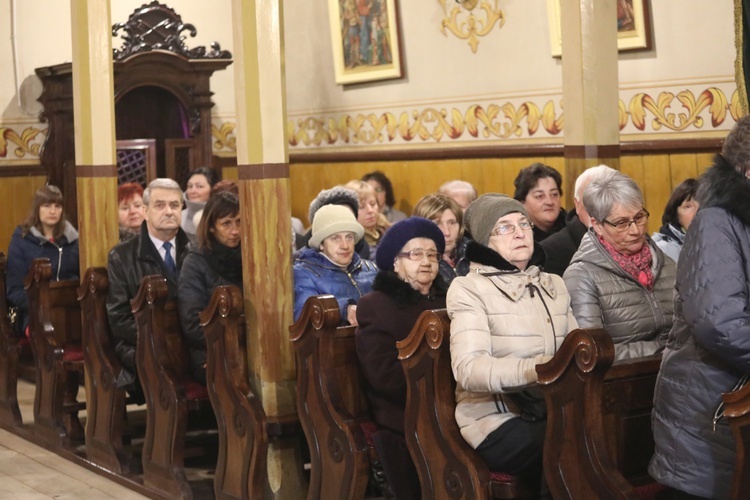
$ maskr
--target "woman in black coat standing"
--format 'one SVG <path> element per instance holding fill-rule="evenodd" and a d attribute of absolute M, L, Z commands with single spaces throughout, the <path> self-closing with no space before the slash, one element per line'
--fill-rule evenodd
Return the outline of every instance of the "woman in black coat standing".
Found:
<path fill-rule="evenodd" d="M 445 248 L 445 241 L 442 231 L 432 221 L 419 217 L 411 217 L 395 223 L 381 239 L 376 259 L 379 271 L 373 284 L 373 291 L 360 298 L 357 310 L 358 327 L 355 336 L 357 354 L 366 382 L 366 391 L 374 419 L 380 430 L 372 436 L 389 484 L 398 499 L 421 498 L 418 477 L 407 448 L 404 435 L 404 414 L 406 402 L 406 379 L 398 357 L 396 342 L 407 338 L 422 311 L 445 308 L 446 287 L 437 270 Z"/>
<path fill-rule="evenodd" d="M 242 289 L 241 235 L 238 197 L 232 192 L 219 192 L 212 196 L 206 204 L 203 215 L 197 229 L 198 248 L 187 256 L 180 271 L 178 289 L 178 304 L 181 327 L 186 338 L 190 354 L 193 378 L 201 383 L 206 383 L 206 344 L 203 330 L 200 325 L 199 314 L 208 306 L 215 287 L 223 285 L 234 285 Z"/>

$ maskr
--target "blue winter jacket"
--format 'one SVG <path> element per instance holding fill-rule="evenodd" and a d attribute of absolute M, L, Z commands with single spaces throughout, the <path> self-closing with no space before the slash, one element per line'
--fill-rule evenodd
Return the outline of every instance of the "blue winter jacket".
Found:
<path fill-rule="evenodd" d="M 355 253 L 351 263 L 345 270 L 335 265 L 320 252 L 309 247 L 302 250 L 295 260 L 293 269 L 295 298 L 294 303 L 294 317 L 295 321 L 299 318 L 305 302 L 309 297 L 324 294 L 332 294 L 338 302 L 341 313 L 342 322 L 346 322 L 346 306 L 357 303 L 360 297 L 372 290 L 372 284 L 377 273 L 377 268 L 373 262 L 362 259 Z"/>
<path fill-rule="evenodd" d="M 70 223 L 66 222 L 63 236 L 54 242 L 47 240 L 36 227 L 31 227 L 28 233 L 23 237 L 21 226 L 17 227 L 12 235 L 8 254 L 6 276 L 6 289 L 9 305 L 17 306 L 20 310 L 23 327 L 25 328 L 28 309 L 28 299 L 24 287 L 24 280 L 30 269 L 34 258 L 48 258 L 52 267 L 52 279 L 57 281 L 79 279 L 79 248 L 78 233 Z"/>

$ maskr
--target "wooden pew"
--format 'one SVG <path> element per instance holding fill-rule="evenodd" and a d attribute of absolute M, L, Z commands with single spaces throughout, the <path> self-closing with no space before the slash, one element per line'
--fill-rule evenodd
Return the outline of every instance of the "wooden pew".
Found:
<path fill-rule="evenodd" d="M 205 410 L 210 404 L 206 387 L 192 380 L 190 376 L 188 351 L 180 327 L 176 301 L 168 301 L 168 287 L 165 277 L 158 275 L 143 277 L 137 296 L 131 302 L 137 323 L 138 335 L 136 354 L 136 364 L 146 401 L 147 415 L 146 432 L 142 456 L 144 486 L 163 496 L 174 498 L 192 499 L 192 491 L 184 471 L 185 440 L 188 424 L 188 411 L 193 410 Z"/>
<path fill-rule="evenodd" d="M 137 469 L 130 455 L 124 450 L 123 435 L 125 429 L 126 403 L 126 390 L 116 386 L 116 378 L 123 368 L 114 350 L 106 308 L 106 299 L 108 288 L 108 274 L 106 268 L 92 268 L 85 272 L 78 295 L 82 313 L 82 339 L 87 391 L 87 421 L 85 437 L 87 458 L 96 465 L 120 475 L 131 473 Z"/>
<path fill-rule="evenodd" d="M 29 303 L 29 327 L 36 368 L 36 388 L 34 406 L 34 432 L 43 444 L 51 448 L 62 446 L 71 446 L 83 440 L 84 434 L 77 412 L 85 407 L 85 403 L 76 402 L 80 376 L 83 372 L 83 355 L 80 342 L 81 334 L 81 314 L 77 296 L 78 280 L 52 281 L 52 268 L 48 259 L 35 259 L 24 283 Z"/>
<path fill-rule="evenodd" d="M 506 474 L 491 473 L 476 451 L 469 446 L 461 435 L 455 419 L 455 394 L 456 384 L 452 374 L 449 345 L 450 325 L 446 310 L 435 310 L 422 313 L 409 336 L 397 344 L 407 383 L 407 404 L 405 418 L 405 434 L 411 456 L 418 470 L 423 498 L 440 499 L 480 499 L 498 498 L 505 499 L 526 498 L 530 495 L 514 477 Z"/>
<path fill-rule="evenodd" d="M 250 388 L 246 355 L 245 319 L 242 292 L 235 286 L 220 286 L 215 289 L 210 304 L 200 315 L 207 343 L 207 381 L 208 393 L 216 416 L 219 433 L 219 456 L 215 472 L 214 491 L 217 500 L 262 498 L 267 481 L 267 462 L 268 436 L 266 432 L 267 419 L 260 401 Z"/>
<path fill-rule="evenodd" d="M 735 500 L 741 500 L 747 497 L 747 493 L 750 489 L 750 384 L 747 384 L 735 391 L 723 394 L 722 399 L 725 405 L 724 414 L 735 438 L 736 444 L 736 453 L 731 498 Z"/>
<path fill-rule="evenodd" d="M 18 363 L 21 350 L 20 340 L 14 333 L 8 318 L 8 307 L 6 295 L 6 281 L 5 276 L 7 264 L 7 259 L 4 253 L 0 252 L 0 427 L 11 430 L 22 425 L 22 419 L 18 404 L 17 395 Z"/>
<path fill-rule="evenodd" d="M 328 295 L 309 297 L 297 322 L 290 327 L 291 339 L 295 347 L 297 370 L 297 407 L 300 421 L 308 442 L 311 458 L 310 482 L 307 499 L 360 499 L 364 497 L 371 468 L 378 469 L 377 453 L 365 436 L 376 429 L 371 420 L 361 372 L 358 365 L 354 337 L 355 327 L 340 327 L 340 312 L 335 297 Z M 383 475 L 376 472 L 375 482 L 382 489 L 387 488 Z"/>

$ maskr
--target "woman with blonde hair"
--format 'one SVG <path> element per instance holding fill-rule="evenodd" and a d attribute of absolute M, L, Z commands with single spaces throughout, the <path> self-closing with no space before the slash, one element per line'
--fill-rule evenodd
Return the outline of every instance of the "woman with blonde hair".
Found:
<path fill-rule="evenodd" d="M 357 195 L 359 203 L 357 218 L 358 222 L 362 225 L 365 231 L 364 238 L 370 249 L 369 260 L 375 260 L 377 248 L 380 240 L 387 230 L 392 225 L 382 213 L 381 214 L 375 190 L 371 185 L 364 181 L 358 180 L 352 180 L 343 187 L 353 190 Z"/>
<path fill-rule="evenodd" d="M 469 262 L 465 257 L 466 246 L 469 240 L 464 236 L 463 211 L 458 203 L 453 199 L 444 194 L 434 193 L 422 197 L 414 207 L 413 216 L 423 217 L 435 223 L 440 229 L 444 236 L 445 242 L 445 250 L 439 265 L 439 271 L 446 284 L 450 284 L 455 277 L 467 275 L 469 269 Z"/>

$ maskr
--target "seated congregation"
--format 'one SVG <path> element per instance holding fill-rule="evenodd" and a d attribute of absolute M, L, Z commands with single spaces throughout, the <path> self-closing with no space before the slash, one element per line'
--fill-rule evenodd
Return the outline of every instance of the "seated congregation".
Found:
<path fill-rule="evenodd" d="M 466 181 L 454 180 L 418 200 L 410 217 L 397 209 L 394 187 L 382 171 L 321 191 L 309 206 L 309 230 L 291 235 L 294 300 L 290 340 L 296 354 L 298 423 L 271 422 L 248 382 L 243 291 L 242 213 L 236 183 L 218 180 L 212 168 L 191 171 L 185 191 L 172 179 L 155 179 L 148 186 L 122 185 L 118 191 L 120 242 L 109 253 L 107 268 L 78 269 L 78 235 L 63 213 L 61 190 L 47 185 L 36 192 L 28 218 L 15 231 L 3 266 L 2 284 L 0 425 L 69 455 L 82 455 L 101 469 L 130 479 L 148 494 L 192 499 L 193 491 L 184 469 L 188 433 L 195 428 L 213 429 L 218 440 L 214 489 L 217 497 L 246 498 L 262 496 L 268 442 L 282 433 L 304 433 L 309 449 L 309 498 L 492 498 L 738 498 L 748 482 L 744 454 L 750 398 L 746 398 L 748 300 L 750 229 L 748 162 L 750 118 L 740 119 L 704 176 L 680 183 L 664 210 L 661 229 L 650 237 L 644 195 L 633 178 L 603 165 L 586 170 L 575 182 L 573 210 L 561 208 L 562 177 L 554 168 L 537 162 L 519 171 L 513 196 L 489 191 L 481 195 Z M 15 386 L 24 349 L 33 351 L 36 375 L 34 426 L 26 429 L 19 416 Z M 126 404 L 146 405 L 146 427 L 139 437 L 128 421 Z M 75 400 L 83 375 L 88 379 L 85 402 Z M 87 410 L 85 433 L 77 412 Z"/>

